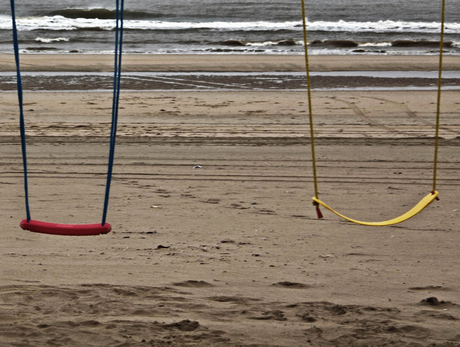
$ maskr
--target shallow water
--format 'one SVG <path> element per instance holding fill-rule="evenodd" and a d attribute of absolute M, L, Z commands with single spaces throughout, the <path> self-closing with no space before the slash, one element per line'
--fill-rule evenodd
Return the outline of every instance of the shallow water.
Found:
<path fill-rule="evenodd" d="M 300 72 L 288 72 L 244 73 L 232 72 L 228 73 L 200 72 L 194 73 L 172 72 L 128 72 L 123 74 L 122 83 L 122 90 L 157 90 L 172 90 L 217 91 L 240 90 L 254 91 L 269 90 L 303 90 L 307 89 L 305 74 Z M 433 71 L 426 72 L 420 71 L 352 71 L 340 72 L 311 72 L 312 86 L 313 90 L 393 90 L 406 89 L 421 90 L 435 90 L 437 86 L 437 72 Z M 113 87 L 113 74 L 106 72 L 89 73 L 85 72 L 23 72 L 22 77 L 24 89 L 35 91 L 47 91 L 51 90 L 68 91 L 89 90 L 110 91 Z M 443 75 L 443 89 L 460 89 L 460 71 L 445 71 Z M 0 76 L 0 91 L 11 91 L 16 89 L 16 75 L 12 72 L 2 72 Z"/>

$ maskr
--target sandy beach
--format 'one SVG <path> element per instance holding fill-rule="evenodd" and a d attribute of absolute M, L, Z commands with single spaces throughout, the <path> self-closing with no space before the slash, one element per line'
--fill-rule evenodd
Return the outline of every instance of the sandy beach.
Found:
<path fill-rule="evenodd" d="M 335 346 L 460 346 L 460 280 L 459 267 L 460 103 L 457 90 L 444 90 L 442 97 L 438 176 L 436 185 L 441 197 L 417 216 L 401 224 L 378 228 L 355 225 L 323 210 L 324 219 L 318 220 L 310 199 L 314 194 L 306 91 L 262 89 L 256 90 L 129 90 L 121 93 L 118 137 L 108 220 L 114 230 L 108 235 L 93 237 L 69 237 L 45 235 L 21 230 L 18 223 L 25 217 L 21 151 L 19 137 L 17 96 L 12 90 L 0 93 L 0 176 L 1 210 L 0 346 Z M 320 198 L 344 214 L 360 220 L 381 221 L 403 214 L 432 190 L 436 101 L 436 92 L 429 81 L 412 81 L 424 90 L 401 88 L 376 91 L 373 79 L 357 79 L 353 85 L 369 90 L 327 90 L 339 81 L 325 83 L 326 89 L 312 92 Z M 98 223 L 101 218 L 106 174 L 112 98 L 109 92 L 83 90 L 60 92 L 62 81 L 39 92 L 25 90 L 24 97 L 28 142 L 31 218 L 56 223 Z M 124 59 L 124 71 L 231 72 L 302 71 L 305 65 L 301 56 L 183 56 L 127 55 Z M 436 71 L 437 57 L 355 56 L 311 57 L 312 71 Z M 111 71 L 110 56 L 50 55 L 22 55 L 23 71 Z M 12 55 L 0 55 L 0 72 L 15 71 Z M 460 71 L 460 57 L 446 56 L 445 70 Z M 393 87 L 401 86 L 401 80 L 392 78 Z M 347 87 L 352 82 L 342 77 Z"/>
<path fill-rule="evenodd" d="M 123 71 L 129 72 L 136 71 L 149 71 L 198 72 L 243 71 L 248 72 L 271 71 L 305 71 L 305 58 L 301 55 L 234 55 L 176 54 L 172 55 L 150 54 L 132 54 L 123 56 Z M 345 71 L 350 70 L 363 71 L 383 71 L 387 70 L 400 71 L 410 71 L 437 70 L 439 59 L 436 55 L 424 56 L 391 56 L 383 55 L 329 56 L 313 55 L 309 58 L 311 71 Z M 88 54 L 84 55 L 72 54 L 23 54 L 21 58 L 21 70 L 29 71 L 113 71 L 113 56 L 105 54 Z M 0 54 L 0 71 L 15 71 L 14 55 Z M 443 66 L 445 70 L 460 70 L 460 59 L 456 56 L 444 56 Z"/>

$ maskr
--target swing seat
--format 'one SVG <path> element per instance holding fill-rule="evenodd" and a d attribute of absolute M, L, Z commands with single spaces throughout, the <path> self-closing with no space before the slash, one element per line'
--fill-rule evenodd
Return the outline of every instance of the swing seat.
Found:
<path fill-rule="evenodd" d="M 32 232 L 57 235 L 74 236 L 87 236 L 105 234 L 109 233 L 111 230 L 111 225 L 108 223 L 100 224 L 62 224 L 45 222 L 34 220 L 27 221 L 27 219 L 21 220 L 20 226 L 22 229 L 31 231 Z"/>
<path fill-rule="evenodd" d="M 407 220 L 411 218 L 420 212 L 429 205 L 436 199 L 438 199 L 438 191 L 433 191 L 427 195 L 418 203 L 414 207 L 404 214 L 396 218 L 390 220 L 379 222 L 364 222 L 349 218 L 339 213 L 323 202 L 315 197 L 313 198 L 313 202 L 315 205 L 318 204 L 324 207 L 337 215 L 342 218 L 351 222 L 363 225 L 370 226 L 386 226 L 400 223 Z"/>

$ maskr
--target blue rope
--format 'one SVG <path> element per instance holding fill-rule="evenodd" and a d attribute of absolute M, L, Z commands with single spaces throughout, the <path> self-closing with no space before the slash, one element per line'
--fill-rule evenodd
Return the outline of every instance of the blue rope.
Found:
<path fill-rule="evenodd" d="M 110 137 L 110 148 L 105 196 L 104 203 L 102 221 L 102 227 L 106 222 L 112 177 L 114 158 L 116 139 L 116 135 L 118 119 L 119 99 L 120 95 L 121 75 L 122 50 L 123 36 L 123 24 L 124 0 L 116 0 L 116 9 L 115 48 L 114 71 L 114 84 L 113 91 L 112 114 L 112 121 Z"/>
<path fill-rule="evenodd" d="M 116 0 L 115 56 L 114 69 L 114 81 L 112 111 L 112 121 L 110 137 L 110 147 L 107 180 L 102 221 L 102 227 L 106 222 L 111 182 L 113 169 L 117 127 L 118 119 L 118 110 L 120 93 L 121 77 L 122 46 L 123 38 L 123 22 L 124 0 Z M 27 157 L 26 144 L 25 124 L 23 108 L 23 89 L 20 69 L 18 32 L 16 23 L 15 6 L 14 0 L 10 0 L 10 4 L 12 17 L 12 27 L 15 59 L 16 63 L 17 87 L 20 118 L 20 129 L 24 174 L 25 206 L 26 204 L 27 223 L 31 220 L 29 203 L 28 182 Z"/>
<path fill-rule="evenodd" d="M 19 52 L 19 47 L 18 32 L 16 23 L 15 6 L 14 0 L 10 0 L 11 13 L 12 17 L 12 29 L 14 49 L 14 53 L 16 65 L 17 86 L 17 90 L 19 107 L 19 114 L 21 142 L 23 162 L 24 172 L 24 180 L 25 200 L 27 221 L 28 223 L 31 219 L 29 203 L 28 182 L 27 160 L 26 149 L 26 144 L 25 125 L 23 107 L 23 91 L 21 75 L 20 69 Z"/>

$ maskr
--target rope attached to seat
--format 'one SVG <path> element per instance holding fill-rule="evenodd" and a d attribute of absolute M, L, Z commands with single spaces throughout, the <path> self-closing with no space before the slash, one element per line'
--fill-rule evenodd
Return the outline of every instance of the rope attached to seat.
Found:
<path fill-rule="evenodd" d="M 124 0 L 116 0 L 116 9 L 115 48 L 113 92 L 112 113 L 112 120 L 110 138 L 110 148 L 108 166 L 106 188 L 103 210 L 102 222 L 101 223 L 103 227 L 106 222 L 108 208 L 110 191 L 112 178 L 114 159 L 118 118 L 119 103 L 121 79 L 122 51 L 123 37 L 123 24 Z"/>
<path fill-rule="evenodd" d="M 436 121 L 435 146 L 434 156 L 433 177 L 433 186 L 432 190 L 436 192 L 437 174 L 438 163 L 439 141 L 440 115 L 441 109 L 442 80 L 443 62 L 444 37 L 445 21 L 445 10 L 446 4 L 445 0 L 442 0 L 441 11 L 441 19 L 440 42 L 439 62 L 438 75 L 437 98 Z"/>
<path fill-rule="evenodd" d="M 434 201 L 438 199 L 438 191 L 433 191 L 435 192 L 431 192 L 424 197 L 412 208 L 408 211 L 402 215 L 392 219 L 384 221 L 376 222 L 359 221 L 354 219 L 352 219 L 339 213 L 323 202 L 319 199 L 313 198 L 313 200 L 327 209 L 344 219 L 354 223 L 369 226 L 387 226 L 397 224 L 407 220 L 413 217 L 419 213 Z"/>
<path fill-rule="evenodd" d="M 319 198 L 316 157 L 315 150 L 315 142 L 313 120 L 311 89 L 310 70 L 307 37 L 306 12 L 305 9 L 305 0 L 301 0 L 305 58 L 308 105 L 309 114 L 311 145 L 312 163 L 315 197 L 313 197 L 313 204 L 316 208 L 318 218 L 323 218 L 322 214 L 319 208 L 320 205 L 324 207 L 339 216 L 349 221 L 359 224 L 371 226 L 380 226 L 396 224 L 411 218 L 420 212 L 435 200 L 439 200 L 436 188 L 439 145 L 440 112 L 441 102 L 442 71 L 445 21 L 445 0 L 442 0 L 440 46 L 438 74 L 438 88 L 437 99 L 436 122 L 434 163 L 433 176 L 433 187 L 431 192 L 426 196 L 410 210 L 404 214 L 393 219 L 381 222 L 362 222 L 347 217 L 339 213 L 323 202 Z"/>
<path fill-rule="evenodd" d="M 18 31 L 16 21 L 15 4 L 15 0 L 10 0 L 14 51 L 16 65 L 17 87 L 18 96 L 21 142 L 24 172 L 24 183 L 26 212 L 27 218 L 20 223 L 21 227 L 26 230 L 43 233 L 63 235 L 97 235 L 110 232 L 111 228 L 110 224 L 106 223 L 114 160 L 120 92 L 121 80 L 122 47 L 123 39 L 123 24 L 124 0 L 116 0 L 115 50 L 114 69 L 113 95 L 112 112 L 112 120 L 110 136 L 110 146 L 105 196 L 102 220 L 101 224 L 85 224 L 79 225 L 50 223 L 33 220 L 31 218 L 29 203 L 28 178 L 27 158 L 25 124 L 23 108 L 23 90 L 20 67 Z"/>
<path fill-rule="evenodd" d="M 305 7 L 305 0 L 301 0 L 302 8 L 302 22 L 303 30 L 304 48 L 304 52 L 306 71 L 307 96 L 309 115 L 310 134 L 311 148 L 312 165 L 314 185 L 315 198 L 319 199 L 318 181 L 317 174 L 317 170 L 315 148 L 315 141 L 313 121 L 313 112 L 312 101 L 311 88 L 310 69 L 308 49 L 307 36 L 306 14 Z M 313 200 L 313 205 L 315 206 L 318 218 L 324 218 L 319 207 L 319 203 Z"/>
<path fill-rule="evenodd" d="M 24 172 L 23 174 L 25 199 L 26 215 L 28 223 L 31 219 L 29 203 L 28 178 L 27 161 L 26 141 L 25 126 L 24 114 L 23 109 L 23 90 L 21 74 L 20 69 L 19 46 L 18 33 L 16 21 L 15 8 L 15 4 L 14 0 L 10 0 L 11 13 L 12 17 L 12 25 L 13 39 L 14 53 L 16 66 L 17 88 L 19 108 L 20 134 Z"/>

